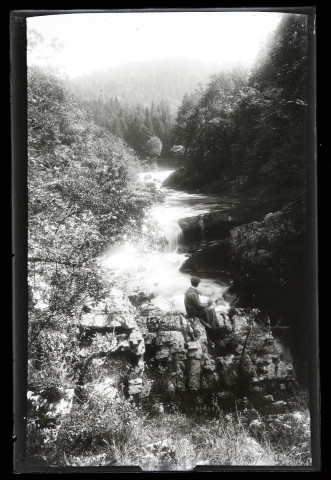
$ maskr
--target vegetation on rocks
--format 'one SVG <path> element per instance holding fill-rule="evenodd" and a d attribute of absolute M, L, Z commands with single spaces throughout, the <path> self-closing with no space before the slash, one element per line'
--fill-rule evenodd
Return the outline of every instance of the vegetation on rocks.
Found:
<path fill-rule="evenodd" d="M 29 388 L 48 391 L 56 387 L 70 388 L 76 379 L 76 366 L 79 350 L 75 320 L 80 317 L 84 305 L 87 301 L 98 302 L 108 294 L 109 286 L 102 277 L 98 259 L 108 245 L 117 246 L 126 239 L 155 246 L 162 240 L 152 228 L 146 236 L 142 233 L 145 228 L 145 214 L 154 197 L 149 191 L 141 189 L 137 176 L 140 166 L 133 152 L 124 143 L 93 123 L 91 118 L 65 89 L 61 80 L 36 68 L 31 68 L 28 77 L 28 152 L 29 158 L 28 181 L 28 285 L 29 289 L 28 376 Z"/>
<path fill-rule="evenodd" d="M 222 323 L 221 336 L 211 338 L 197 319 L 186 320 L 179 312 L 163 312 L 150 305 L 147 296 L 141 305 L 131 306 L 123 293 L 114 289 L 106 303 L 84 308 L 80 321 L 76 323 L 75 377 L 70 386 L 63 383 L 39 387 L 31 385 L 28 394 L 28 461 L 29 465 L 75 466 L 102 465 L 134 465 L 146 470 L 187 470 L 199 465 L 295 465 L 310 466 L 309 416 L 303 391 L 294 392 L 292 385 L 294 381 L 291 364 L 283 356 L 282 349 L 273 339 L 270 327 L 257 311 L 235 309 L 227 315 L 219 314 Z M 291 447 L 284 452 L 278 436 Z"/>

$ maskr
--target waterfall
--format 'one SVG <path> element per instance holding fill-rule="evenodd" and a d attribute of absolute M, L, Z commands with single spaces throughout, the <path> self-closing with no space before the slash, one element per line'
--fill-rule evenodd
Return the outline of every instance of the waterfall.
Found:
<path fill-rule="evenodd" d="M 179 246 L 183 244 L 184 238 L 183 232 L 180 226 L 179 226 L 177 222 L 171 222 L 171 223 L 167 225 L 165 232 L 166 239 L 168 240 L 168 244 L 165 248 L 165 252 L 175 252 Z"/>
<path fill-rule="evenodd" d="M 200 225 L 202 237 L 205 229 L 202 215 L 209 212 L 215 203 L 213 198 L 199 194 L 191 194 L 161 187 L 162 182 L 172 171 L 160 171 L 158 172 L 144 172 L 140 174 L 140 181 L 146 184 L 153 182 L 157 188 L 162 189 L 165 194 L 165 201 L 155 202 L 150 212 L 152 218 L 159 226 L 168 243 L 162 253 L 158 249 L 147 252 L 140 251 L 138 246 L 126 241 L 116 247 L 112 247 L 109 251 L 104 253 L 103 264 L 106 272 L 111 272 L 112 276 L 116 275 L 116 283 L 129 294 L 135 291 L 139 288 L 151 295 L 153 304 L 165 311 L 169 311 L 169 300 L 177 305 L 179 310 L 185 313 L 184 294 L 190 284 L 190 274 L 180 272 L 180 268 L 186 258 L 186 254 L 178 252 L 178 247 L 185 244 L 183 232 L 178 223 L 177 219 L 200 215 L 201 220 Z M 214 299 L 220 299 L 226 287 L 223 282 L 210 278 L 203 278 L 199 287 L 201 292 L 201 300 L 206 301 L 212 294 Z M 230 306 L 226 303 L 217 307 L 219 311 L 226 312 Z"/>

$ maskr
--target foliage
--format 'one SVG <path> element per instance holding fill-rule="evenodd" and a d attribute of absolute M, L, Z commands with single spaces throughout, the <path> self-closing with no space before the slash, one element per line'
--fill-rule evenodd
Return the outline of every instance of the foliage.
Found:
<path fill-rule="evenodd" d="M 77 378 L 77 367 L 79 360 L 79 333 L 76 325 L 72 325 L 66 321 L 63 317 L 54 316 L 52 321 L 49 317 L 45 319 L 43 315 L 37 310 L 35 318 L 30 317 L 29 334 L 28 382 L 30 387 L 40 389 L 55 388 L 67 386 L 72 386 Z"/>
<path fill-rule="evenodd" d="M 61 80 L 36 68 L 31 68 L 28 72 L 28 269 L 29 307 L 29 384 L 39 388 L 72 384 L 75 380 L 75 371 L 79 348 L 77 327 L 84 302 L 88 298 L 92 303 L 96 303 L 107 294 L 109 286 L 103 278 L 98 258 L 110 246 L 119 246 L 124 240 L 144 237 L 145 215 L 152 199 L 138 181 L 139 163 L 132 151 L 121 141 L 93 123 L 90 115 L 83 110 L 66 90 Z M 148 242 L 159 240 L 154 229 Z"/>
<path fill-rule="evenodd" d="M 183 161 L 188 170 L 188 176 L 195 174 L 197 187 L 218 180 L 223 181 L 223 186 L 232 182 L 240 175 L 246 178 L 244 189 L 253 185 L 269 184 L 278 189 L 292 189 L 294 193 L 305 188 L 308 128 L 307 120 L 308 50 L 307 16 L 287 14 L 271 37 L 255 66 L 249 74 L 245 71 L 238 69 L 214 75 L 206 88 L 198 90 L 193 94 L 185 96 L 177 116 L 174 143 L 184 147 Z"/>
<path fill-rule="evenodd" d="M 50 463 L 68 465 L 92 455 L 104 454 L 104 459 L 115 458 L 120 465 L 140 464 L 147 469 L 188 469 L 200 464 L 250 465 L 255 463 L 271 465 L 308 464 L 310 456 L 302 457 L 299 443 L 309 430 L 307 416 L 285 419 L 289 428 L 283 431 L 274 423 L 265 428 L 265 435 L 252 442 L 252 433 L 240 416 L 224 416 L 220 411 L 215 419 L 200 413 L 193 419 L 181 414 L 167 415 L 161 418 L 147 418 L 143 412 L 120 394 L 112 399 L 91 392 L 79 403 L 73 403 L 59 422 L 56 395 L 71 388 L 77 381 L 77 364 L 80 352 L 78 324 L 82 308 L 87 298 L 96 304 L 107 292 L 109 286 L 104 282 L 97 259 L 108 247 L 120 245 L 124 239 L 136 245 L 143 240 L 146 248 L 163 244 L 155 228 L 146 223 L 145 211 L 152 199 L 136 182 L 139 164 L 134 154 L 124 142 L 111 134 L 119 135 L 141 155 L 146 155 L 150 137 L 158 137 L 167 151 L 174 142 L 179 156 L 200 185 L 219 179 L 246 187 L 266 183 L 289 190 L 289 197 L 298 195 L 304 188 L 306 157 L 307 110 L 306 27 L 302 17 L 288 15 L 281 24 L 256 68 L 250 75 L 239 69 L 213 76 L 208 85 L 185 97 L 178 113 L 174 141 L 171 141 L 171 114 L 166 104 L 130 107 L 124 106 L 117 100 L 92 99 L 89 104 L 97 123 L 65 89 L 61 81 L 35 68 L 28 70 L 28 106 L 29 278 L 29 369 L 28 454 L 43 453 Z M 303 235 L 303 206 L 292 203 L 276 214 L 269 215 L 261 222 L 240 227 L 232 232 L 233 259 L 242 271 L 269 284 L 281 280 L 282 284 L 295 286 L 297 276 L 292 274 L 301 261 L 303 252 L 296 248 Z M 112 338 L 110 334 L 105 342 L 96 336 L 94 341 L 106 356 L 112 350 Z M 280 438 L 282 442 L 290 441 L 291 453 L 286 456 L 277 443 Z M 154 388 L 156 396 L 164 380 L 161 370 Z"/>
<path fill-rule="evenodd" d="M 298 273 L 302 267 L 302 260 L 305 246 L 303 241 L 304 235 L 303 227 L 304 223 L 303 214 L 303 206 L 301 202 L 297 201 L 283 207 L 279 212 L 267 214 L 262 222 L 254 222 L 232 229 L 230 237 L 230 256 L 237 269 L 247 281 L 259 284 L 263 281 L 264 286 L 268 288 L 278 286 L 294 288 L 297 283 Z"/>
<path fill-rule="evenodd" d="M 149 155 L 153 158 L 155 158 L 161 154 L 162 148 L 162 143 L 160 139 L 158 137 L 154 136 L 152 137 L 151 137 L 147 143 L 147 151 Z"/>
<path fill-rule="evenodd" d="M 71 401 L 70 408 L 62 412 L 61 421 L 56 418 L 56 409 L 44 398 L 31 393 L 29 399 L 31 406 L 36 412 L 34 416 L 29 415 L 28 430 L 29 440 L 28 451 L 29 457 L 38 454 L 44 456 L 48 463 L 60 465 L 68 464 L 67 458 L 78 456 L 98 454 L 102 453 L 109 458 L 118 457 L 122 455 L 132 454 L 140 440 L 140 428 L 144 420 L 144 415 L 139 408 L 130 400 L 124 398 L 122 394 L 118 394 L 114 399 L 108 399 L 94 391 L 89 393 L 84 402 Z M 52 419 L 52 412 L 55 420 L 45 423 L 44 418 Z"/>
<path fill-rule="evenodd" d="M 178 112 L 177 123 L 175 130 L 175 145 L 184 145 L 186 165 L 190 170 L 196 171 L 201 176 L 201 183 L 205 182 L 214 178 L 227 168 L 230 154 L 229 149 L 234 126 L 233 121 L 233 113 L 240 98 L 239 94 L 247 82 L 246 70 L 234 69 L 230 72 L 222 73 L 212 76 L 210 81 L 205 90 L 200 89 L 195 91 L 192 95 L 184 97 L 183 102 Z"/>
<path fill-rule="evenodd" d="M 162 100 L 157 106 L 152 102 L 148 107 L 141 104 L 131 105 L 119 101 L 117 97 L 106 100 L 102 94 L 97 100 L 81 100 L 81 104 L 89 111 L 91 112 L 96 122 L 111 133 L 125 140 L 130 147 L 134 149 L 136 153 L 142 157 L 152 154 L 154 157 L 154 150 L 150 151 L 149 142 L 152 137 L 158 137 L 161 142 L 161 150 L 159 145 L 155 152 L 160 155 L 163 146 L 163 154 L 167 156 L 171 153 L 170 150 L 172 146 L 172 131 L 174 119 L 174 115 L 171 111 L 168 103 Z"/>
<path fill-rule="evenodd" d="M 55 67 L 58 57 L 61 55 L 64 45 L 56 36 L 47 41 L 40 32 L 32 28 L 27 27 L 27 62 L 28 66 L 41 64 L 43 65 L 43 69 L 56 75 L 61 71 L 61 75 L 66 76 L 61 67 Z"/>
<path fill-rule="evenodd" d="M 144 416 L 134 404 L 132 400 L 128 400 L 121 396 L 117 396 L 114 400 L 108 400 L 103 397 L 99 398 L 94 392 L 83 404 L 74 405 L 70 413 L 61 426 L 59 430 L 57 440 L 63 453 L 71 455 L 98 453 L 105 449 L 114 453 L 124 453 L 130 446 L 132 450 L 139 441 L 139 426 L 143 423 Z"/>
<path fill-rule="evenodd" d="M 307 26 L 308 18 L 306 15 L 294 14 L 287 14 L 282 19 L 275 33 L 270 37 L 257 62 L 251 76 L 250 83 L 263 91 L 275 89 L 279 89 L 284 100 L 292 100 L 296 99 L 298 105 L 306 99 L 307 95 L 307 65 L 308 57 Z M 292 81 L 296 78 L 296 82 Z"/>
<path fill-rule="evenodd" d="M 181 144 L 183 154 L 178 156 L 183 168 L 177 171 L 168 185 L 180 188 L 215 193 L 230 192 L 238 195 L 240 202 L 234 210 L 243 225 L 233 229 L 229 241 L 231 245 L 231 261 L 230 270 L 242 304 L 265 309 L 274 321 L 281 317 L 291 328 L 289 335 L 293 337 L 291 344 L 294 360 L 298 357 L 304 364 L 307 352 L 309 324 L 311 320 L 308 313 L 311 256 L 311 248 L 308 244 L 309 229 L 314 228 L 307 214 L 307 196 L 308 176 L 311 172 L 309 138 L 314 132 L 308 125 L 310 72 L 308 58 L 309 36 L 307 15 L 285 14 L 258 57 L 255 65 L 250 72 L 237 70 L 215 75 L 207 86 L 184 98 L 176 120 L 174 143 L 178 149 Z"/>

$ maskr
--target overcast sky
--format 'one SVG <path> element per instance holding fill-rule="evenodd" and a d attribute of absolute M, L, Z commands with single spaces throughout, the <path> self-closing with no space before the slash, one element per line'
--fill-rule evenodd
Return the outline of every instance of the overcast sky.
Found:
<path fill-rule="evenodd" d="M 37 30 L 48 41 L 55 37 L 63 44 L 63 49 L 59 52 L 36 50 L 28 55 L 28 63 L 43 63 L 41 56 L 49 55 L 48 61 L 61 68 L 71 77 L 88 72 L 134 61 L 174 57 L 187 58 L 220 63 L 227 62 L 252 64 L 261 46 L 271 31 L 275 29 L 283 14 L 272 12 L 150 12 L 131 13 L 121 12 L 119 13 L 84 13 L 40 16 L 27 19 L 27 28 Z"/>

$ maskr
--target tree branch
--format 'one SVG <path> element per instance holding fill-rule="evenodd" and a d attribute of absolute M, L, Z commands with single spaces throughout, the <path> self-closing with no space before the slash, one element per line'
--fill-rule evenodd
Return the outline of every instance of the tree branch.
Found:
<path fill-rule="evenodd" d="M 79 267 L 84 265 L 84 263 L 75 263 L 59 261 L 47 258 L 35 257 L 29 257 L 28 260 L 28 262 L 37 262 L 54 263 L 67 266 Z"/>

